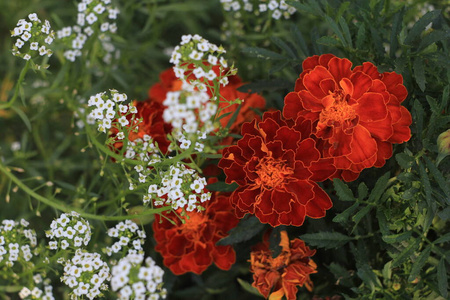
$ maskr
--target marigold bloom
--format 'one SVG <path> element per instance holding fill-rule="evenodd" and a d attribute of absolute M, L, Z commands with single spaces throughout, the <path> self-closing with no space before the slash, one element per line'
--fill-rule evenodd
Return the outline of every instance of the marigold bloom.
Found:
<path fill-rule="evenodd" d="M 303 224 L 305 217 L 320 218 L 324 216 L 326 210 L 332 207 L 332 203 L 329 197 L 314 181 L 323 181 L 335 172 L 332 159 L 322 159 L 313 139 L 309 138 L 310 132 L 299 118 L 295 123 L 291 120 L 282 120 L 280 111 L 275 112 L 266 112 L 263 117 L 263 121 L 258 123 L 254 120 L 250 123 L 244 123 L 242 127 L 243 138 L 236 145 L 225 148 L 219 166 L 225 171 L 227 183 L 236 182 L 239 186 L 233 193 L 230 199 L 238 217 L 242 218 L 247 213 L 254 214 L 263 223 L 268 223 L 273 226 L 284 225 L 290 225 L 299 226 Z"/>
<path fill-rule="evenodd" d="M 155 249 L 162 254 L 164 264 L 176 275 L 183 274 L 189 272 L 200 274 L 204 271 L 214 262 L 218 268 L 225 270 L 229 270 L 235 261 L 235 250 L 230 246 L 219 246 L 215 243 L 226 236 L 229 230 L 237 225 L 238 220 L 233 213 L 227 196 L 221 195 L 213 195 L 213 198 L 205 204 L 205 211 L 201 212 L 186 212 L 187 217 L 178 216 L 173 213 L 164 213 L 164 216 L 157 215 L 153 224 L 154 236 L 157 244 Z M 180 218 L 184 220 L 185 224 L 181 222 Z"/>
<path fill-rule="evenodd" d="M 411 115 L 407 109 L 401 105 L 407 95 L 402 76 L 393 72 L 379 73 L 376 67 L 370 62 L 366 62 L 352 70 L 352 63 L 347 59 L 342 59 L 330 54 L 310 57 L 303 62 L 303 70 L 296 82 L 295 91 L 288 94 L 285 98 L 285 105 L 282 114 L 287 118 L 296 118 L 300 115 L 312 123 L 312 132 L 317 139 L 318 148 L 324 157 L 334 157 L 337 171 L 332 177 L 342 178 L 346 181 L 351 181 L 356 179 L 361 171 L 366 168 L 383 166 L 386 160 L 392 156 L 392 144 L 408 141 L 411 135 L 409 126 L 412 122 Z"/>
<path fill-rule="evenodd" d="M 250 270 L 253 274 L 254 281 L 252 285 L 266 298 L 270 300 L 280 300 L 284 296 L 289 300 L 296 300 L 297 286 L 305 286 L 308 290 L 312 290 L 313 284 L 308 275 L 316 273 L 316 264 L 309 258 L 314 255 L 315 251 L 308 248 L 302 240 L 296 239 L 289 241 L 286 231 L 280 231 L 281 237 L 280 245 L 282 249 L 280 254 L 273 259 L 272 253 L 269 249 L 267 239 L 253 250 L 250 255 L 250 259 L 251 265 Z"/>

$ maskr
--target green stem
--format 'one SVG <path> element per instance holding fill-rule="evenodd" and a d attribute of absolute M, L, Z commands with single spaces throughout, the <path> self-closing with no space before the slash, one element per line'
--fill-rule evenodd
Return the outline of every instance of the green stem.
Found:
<path fill-rule="evenodd" d="M 0 110 L 10 108 L 14 103 L 16 101 L 19 94 L 19 91 L 22 84 L 24 80 L 26 73 L 27 73 L 30 66 L 30 61 L 29 59 L 26 63 L 19 76 L 19 78 L 17 82 L 15 87 L 14 94 L 10 101 L 6 103 L 0 105 Z"/>
<path fill-rule="evenodd" d="M 119 221 L 129 219 L 133 219 L 157 213 L 160 213 L 171 209 L 171 207 L 163 207 L 155 209 L 148 209 L 144 211 L 140 214 L 127 215 L 121 216 L 105 216 L 88 213 L 84 212 L 78 208 L 72 207 L 66 204 L 62 203 L 62 201 L 55 199 L 46 198 L 38 194 L 31 189 L 26 185 L 19 179 L 11 173 L 9 169 L 0 163 L 0 172 L 4 173 L 7 177 L 26 193 L 37 200 L 56 209 L 61 211 L 66 212 L 74 211 L 78 213 L 83 217 L 89 219 L 93 219 L 105 221 Z"/>

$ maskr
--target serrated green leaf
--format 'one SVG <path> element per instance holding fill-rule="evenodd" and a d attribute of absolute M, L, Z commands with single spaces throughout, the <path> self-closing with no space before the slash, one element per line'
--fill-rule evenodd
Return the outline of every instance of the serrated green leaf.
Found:
<path fill-rule="evenodd" d="M 426 27 L 426 26 L 432 22 L 440 15 L 441 11 L 439 10 L 436 10 L 428 12 L 417 21 L 413 26 L 409 32 L 405 39 L 404 44 L 408 45 L 412 45 L 412 43 L 420 34 Z"/>
<path fill-rule="evenodd" d="M 358 29 L 356 41 L 356 49 L 361 49 L 365 41 L 366 35 L 366 29 L 364 23 L 361 23 Z"/>
<path fill-rule="evenodd" d="M 379 56 L 384 56 L 385 54 L 385 49 L 383 45 L 383 41 L 380 35 L 381 34 L 378 30 L 378 29 L 373 26 L 368 29 L 370 29 L 371 37 L 374 47 L 376 51 Z"/>
<path fill-rule="evenodd" d="M 262 298 L 264 298 L 262 294 L 254 287 L 251 284 L 244 280 L 239 278 L 237 278 L 237 280 L 240 286 L 246 291 L 254 295 L 258 296 Z"/>
<path fill-rule="evenodd" d="M 355 197 L 354 197 L 353 193 L 343 181 L 337 178 L 333 179 L 334 188 L 341 201 L 356 201 Z"/>
<path fill-rule="evenodd" d="M 450 32 L 446 31 L 438 30 L 434 30 L 422 38 L 417 51 L 421 51 L 425 49 L 432 44 L 442 40 L 449 39 L 450 37 Z"/>
<path fill-rule="evenodd" d="M 352 219 L 355 223 L 354 227 L 355 226 L 356 228 L 356 226 L 361 220 L 364 216 L 368 214 L 373 207 L 374 206 L 368 205 L 366 206 L 355 214 L 352 218 Z"/>
<path fill-rule="evenodd" d="M 300 49 L 303 55 L 302 54 L 303 57 L 302 58 L 309 56 L 309 51 L 306 43 L 301 32 L 298 27 L 294 24 L 292 24 L 291 27 L 291 35 L 293 36 L 294 40 Z"/>
<path fill-rule="evenodd" d="M 442 257 L 437 267 L 437 276 L 439 293 L 445 298 L 449 297 L 448 296 L 448 280 L 446 268 L 445 261 L 444 257 Z"/>
<path fill-rule="evenodd" d="M 380 230 L 383 235 L 388 235 L 390 231 L 389 230 L 387 219 L 385 213 L 379 208 L 378 207 L 376 214 L 377 219 L 378 219 Z"/>
<path fill-rule="evenodd" d="M 436 245 L 441 243 L 445 243 L 450 241 L 450 232 L 449 232 L 445 234 L 433 242 L 433 244 L 437 244 Z"/>
<path fill-rule="evenodd" d="M 434 98 L 427 95 L 426 98 L 427 101 L 430 106 L 431 109 L 434 114 L 439 114 L 441 113 L 440 108 L 435 99 Z"/>
<path fill-rule="evenodd" d="M 334 262 L 329 265 L 329 269 L 330 271 L 335 277 L 339 282 L 339 285 L 350 287 L 353 286 L 353 285 L 350 279 L 351 279 L 351 275 L 349 271 L 342 266 Z"/>
<path fill-rule="evenodd" d="M 420 102 L 416 99 L 414 102 L 413 109 L 415 116 L 414 118 L 417 129 L 418 132 L 421 137 L 423 129 L 423 124 L 424 110 Z"/>
<path fill-rule="evenodd" d="M 381 284 L 378 278 L 369 265 L 365 264 L 359 267 L 358 266 L 357 273 L 358 277 L 373 291 L 375 290 L 375 287 L 379 287 L 382 285 Z"/>
<path fill-rule="evenodd" d="M 328 36 L 324 36 L 320 38 L 319 38 L 316 42 L 322 45 L 333 47 L 337 46 L 341 43 L 338 40 L 332 37 Z"/>
<path fill-rule="evenodd" d="M 396 256 L 395 256 L 393 260 L 392 267 L 395 268 L 397 267 L 409 258 L 416 250 L 419 245 L 421 240 L 419 239 L 415 239 L 413 242 Z"/>
<path fill-rule="evenodd" d="M 229 192 L 233 192 L 238 186 L 238 184 L 236 183 L 228 184 L 224 182 L 219 181 L 211 184 L 209 184 L 205 187 L 210 191 L 214 191 Z"/>
<path fill-rule="evenodd" d="M 312 43 L 313 50 L 312 52 L 316 54 L 321 54 L 323 53 L 323 49 L 322 45 L 317 43 L 317 41 L 320 37 L 318 31 L 318 29 L 315 25 L 311 30 L 310 35 Z"/>
<path fill-rule="evenodd" d="M 273 51 L 257 47 L 247 47 L 242 49 L 242 53 L 244 53 L 250 56 L 268 60 L 272 59 L 273 60 L 283 60 L 287 59 L 286 57 Z"/>
<path fill-rule="evenodd" d="M 368 201 L 371 202 L 377 202 L 380 198 L 387 187 L 390 177 L 390 172 L 388 172 L 386 173 L 378 179 L 374 187 L 369 196 Z"/>
<path fill-rule="evenodd" d="M 445 179 L 443 175 L 438 169 L 436 166 L 428 157 L 424 156 L 427 166 L 429 170 L 438 184 L 439 186 L 442 190 L 447 198 L 448 200 L 450 197 L 450 188 Z"/>
<path fill-rule="evenodd" d="M 423 189 L 424 189 L 426 200 L 428 204 L 429 207 L 431 207 L 432 199 L 432 193 L 431 184 L 428 175 L 426 171 L 423 163 L 419 163 L 419 172 Z"/>
<path fill-rule="evenodd" d="M 294 7 L 295 8 L 300 11 L 303 11 L 309 14 L 313 15 L 317 15 L 317 11 L 313 8 L 306 4 L 303 4 L 297 1 L 286 1 L 287 4 Z"/>
<path fill-rule="evenodd" d="M 341 28 L 345 38 L 348 46 L 351 47 L 353 47 L 352 39 L 351 37 L 350 30 L 347 23 L 343 17 L 341 16 L 339 19 L 339 24 Z"/>
<path fill-rule="evenodd" d="M 412 167 L 415 163 L 415 158 L 405 153 L 399 153 L 395 155 L 395 158 L 399 165 L 404 169 L 408 169 Z"/>
<path fill-rule="evenodd" d="M 282 50 L 286 51 L 286 52 L 290 57 L 294 59 L 298 59 L 298 55 L 297 54 L 290 45 L 279 38 L 277 37 L 272 37 L 271 40 Z"/>
<path fill-rule="evenodd" d="M 285 61 L 277 64 L 269 70 L 269 73 L 270 75 L 279 71 L 285 68 L 290 62 L 289 61 Z"/>
<path fill-rule="evenodd" d="M 228 236 L 220 240 L 215 244 L 224 246 L 225 245 L 229 245 L 238 243 L 249 240 L 257 234 L 264 228 L 264 224 L 261 223 L 258 218 L 254 216 L 251 216 L 246 219 L 242 219 L 235 228 L 231 229 Z"/>
<path fill-rule="evenodd" d="M 407 240 L 412 236 L 412 231 L 408 231 L 403 233 L 388 235 L 383 235 L 382 237 L 383 241 L 390 244 L 395 243 L 396 243 Z"/>
<path fill-rule="evenodd" d="M 421 270 L 425 264 L 427 260 L 430 255 L 431 250 L 431 246 L 428 246 L 422 251 L 413 264 L 411 270 L 410 274 L 408 278 L 408 281 L 414 281 L 418 276 Z"/>
<path fill-rule="evenodd" d="M 317 232 L 319 233 L 304 234 L 300 236 L 301 239 L 311 246 L 321 248 L 330 249 L 340 247 L 344 245 L 348 242 L 354 239 L 353 238 L 342 234 L 338 232 Z"/>
<path fill-rule="evenodd" d="M 421 90 L 424 91 L 426 87 L 426 82 L 424 66 L 423 58 L 419 57 L 416 57 L 413 63 L 414 75 L 416 82 Z"/>
<path fill-rule="evenodd" d="M 347 41 L 345 39 L 342 33 L 337 24 L 333 19 L 326 15 L 325 18 L 325 19 L 339 39 L 341 43 L 344 47 L 348 47 Z"/>
<path fill-rule="evenodd" d="M 332 221 L 338 223 L 345 223 L 345 222 L 350 220 L 350 217 L 359 206 L 359 204 L 360 203 L 356 202 L 354 204 L 345 210 L 341 213 L 335 216 Z"/>
<path fill-rule="evenodd" d="M 398 45 L 398 40 L 400 32 L 402 27 L 401 26 L 403 18 L 405 11 L 405 7 L 404 7 L 396 13 L 393 18 L 392 25 L 392 27 L 390 39 L 390 56 L 391 58 L 395 58 L 395 52 L 397 51 Z"/>
<path fill-rule="evenodd" d="M 363 182 L 361 182 L 358 187 L 358 199 L 361 200 L 365 199 L 367 197 L 368 193 L 368 189 L 365 183 Z"/>

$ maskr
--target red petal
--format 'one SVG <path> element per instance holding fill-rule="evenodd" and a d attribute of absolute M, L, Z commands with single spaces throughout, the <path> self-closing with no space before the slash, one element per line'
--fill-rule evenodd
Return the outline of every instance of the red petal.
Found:
<path fill-rule="evenodd" d="M 407 109 L 401 105 L 400 109 L 401 113 L 401 118 L 398 122 L 393 125 L 394 133 L 390 139 L 389 138 L 389 142 L 396 143 L 401 143 L 405 142 L 409 140 L 411 136 L 410 126 L 412 123 L 412 119 L 411 115 Z"/>
<path fill-rule="evenodd" d="M 323 181 L 329 178 L 331 178 L 336 171 L 336 168 L 334 164 L 334 159 L 332 158 L 324 158 L 312 163 L 309 169 L 313 174 L 310 178 L 311 181 Z"/>
<path fill-rule="evenodd" d="M 403 78 L 401 75 L 394 72 L 386 72 L 382 74 L 383 76 L 382 80 L 385 84 L 387 88 L 388 91 L 396 96 L 400 103 L 404 100 L 406 99 L 408 93 L 406 88 L 403 84 Z"/>
<path fill-rule="evenodd" d="M 307 90 L 303 90 L 298 93 L 299 98 L 304 109 L 309 110 L 315 112 L 320 112 L 324 107 L 322 104 L 322 100 L 315 97 L 308 91 Z"/>
<path fill-rule="evenodd" d="M 315 195 L 313 199 L 306 204 L 306 215 L 312 218 L 320 218 L 325 216 L 325 211 L 331 208 L 332 207 L 332 203 L 330 198 L 327 193 L 326 193 L 315 183 L 313 183 L 313 190 Z"/>
<path fill-rule="evenodd" d="M 365 93 L 357 102 L 357 104 L 353 106 L 356 112 L 359 116 L 361 121 L 365 122 L 369 122 L 381 120 L 385 119 L 387 115 L 387 108 L 382 95 L 377 93 Z"/>
<path fill-rule="evenodd" d="M 364 62 L 362 66 L 358 66 L 353 69 L 353 72 L 357 72 L 360 71 L 367 74 L 369 76 L 373 79 L 378 79 L 382 76 L 381 75 L 378 71 L 377 67 L 372 64 L 373 63 L 368 62 Z"/>
<path fill-rule="evenodd" d="M 372 122 L 362 122 L 361 120 L 360 124 L 368 130 L 372 136 L 377 138 L 378 139 L 386 141 L 387 140 L 391 137 L 394 131 L 393 132 L 392 120 L 390 114 L 388 114 L 388 116 L 383 120 Z"/>
<path fill-rule="evenodd" d="M 301 161 L 297 161 L 295 164 L 293 177 L 300 180 L 305 180 L 310 178 L 312 174 L 309 170 L 309 169 L 305 167 L 303 163 Z"/>
<path fill-rule="evenodd" d="M 358 99 L 365 93 L 369 90 L 372 85 L 372 79 L 366 74 L 362 72 L 354 72 L 350 78 L 354 88 L 352 96 L 352 98 L 356 100 Z"/>
<path fill-rule="evenodd" d="M 317 98 L 321 99 L 327 95 L 320 88 L 320 82 L 325 79 L 333 79 L 333 77 L 327 69 L 321 66 L 316 66 L 310 73 L 306 74 L 304 78 L 303 79 L 303 83 L 306 88 Z"/>
<path fill-rule="evenodd" d="M 312 161 L 317 161 L 320 157 L 320 152 L 317 150 L 315 141 L 311 138 L 306 138 L 308 139 L 303 140 L 298 146 L 296 153 L 295 159 L 303 162 L 306 166 L 310 165 Z"/>
<path fill-rule="evenodd" d="M 392 144 L 388 142 L 378 141 L 377 139 L 377 149 L 378 147 L 377 156 L 377 160 L 374 166 L 377 167 L 381 167 L 385 164 L 386 160 L 390 158 L 391 157 L 393 152 L 392 145 Z"/>
<path fill-rule="evenodd" d="M 280 128 L 279 128 L 276 134 L 274 139 L 282 141 L 283 145 L 283 149 L 287 150 L 289 149 L 296 150 L 298 142 L 299 141 L 301 136 L 299 132 L 291 128 L 285 126 Z"/>
<path fill-rule="evenodd" d="M 293 203 L 294 202 L 293 195 L 283 190 L 275 189 L 272 194 L 272 200 L 274 203 L 274 211 L 278 213 L 290 212 L 292 210 L 291 203 Z"/>
<path fill-rule="evenodd" d="M 289 92 L 291 93 L 287 94 L 284 100 L 283 115 L 285 118 L 289 118 L 293 119 L 297 118 L 297 113 L 304 110 L 301 100 L 297 92 Z"/>
<path fill-rule="evenodd" d="M 285 185 L 286 190 L 290 192 L 294 196 L 297 201 L 303 205 L 307 204 L 314 196 L 312 181 L 302 180 L 296 180 L 298 181 L 293 181 Z"/>
<path fill-rule="evenodd" d="M 377 146 L 375 140 L 371 136 L 368 130 L 359 125 L 354 128 L 353 139 L 351 143 L 351 150 L 352 150 L 351 154 L 347 156 L 352 163 L 361 163 L 367 161 L 375 155 L 377 151 Z M 370 167 L 369 165 L 365 167 Z"/>
<path fill-rule="evenodd" d="M 216 245 L 215 250 L 217 250 L 212 252 L 214 262 L 219 269 L 225 270 L 229 270 L 236 260 L 236 256 L 235 252 L 231 246 L 217 246 Z"/>
<path fill-rule="evenodd" d="M 328 69 L 334 78 L 336 82 L 340 82 L 342 78 L 347 78 L 351 76 L 352 72 L 351 70 L 352 64 L 348 59 L 342 59 L 337 57 L 333 57 L 328 63 Z"/>

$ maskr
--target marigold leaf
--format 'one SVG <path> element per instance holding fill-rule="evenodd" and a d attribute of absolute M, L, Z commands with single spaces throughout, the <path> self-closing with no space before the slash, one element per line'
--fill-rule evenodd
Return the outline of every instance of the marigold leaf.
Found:
<path fill-rule="evenodd" d="M 349 27 L 345 19 L 341 16 L 339 19 L 339 24 L 342 29 L 344 36 L 349 47 L 353 47 L 352 42 L 352 40 Z"/>
<path fill-rule="evenodd" d="M 262 91 L 273 91 L 288 88 L 293 88 L 292 86 L 292 82 L 287 81 L 282 79 L 275 79 L 273 80 L 263 80 L 257 81 L 247 84 L 244 85 L 238 88 L 238 91 L 246 93 L 250 91 L 254 93 L 258 93 Z"/>
<path fill-rule="evenodd" d="M 428 175 L 426 171 L 423 163 L 419 163 L 419 172 L 423 189 L 424 189 L 426 199 L 426 203 L 427 201 L 429 207 L 431 207 L 432 201 L 432 193 L 431 184 Z"/>
<path fill-rule="evenodd" d="M 374 290 L 376 286 L 380 287 L 382 285 L 381 284 L 378 278 L 370 266 L 366 264 L 362 265 L 363 266 L 358 267 L 357 274 L 363 281 L 372 291 Z"/>
<path fill-rule="evenodd" d="M 365 41 L 366 35 L 366 29 L 364 23 L 360 23 L 357 34 L 356 41 L 356 49 L 361 49 Z"/>
<path fill-rule="evenodd" d="M 442 40 L 450 38 L 450 32 L 446 31 L 438 30 L 434 30 L 421 39 L 421 41 L 418 48 L 418 52 L 425 49 L 432 44 Z"/>
<path fill-rule="evenodd" d="M 343 181 L 337 178 L 333 179 L 334 188 L 341 201 L 356 201 L 355 197 L 354 197 L 353 193 Z"/>
<path fill-rule="evenodd" d="M 396 13 L 393 18 L 392 25 L 392 27 L 390 39 L 390 56 L 392 59 L 395 58 L 395 52 L 397 51 L 398 45 L 398 37 L 400 33 L 401 29 L 401 26 L 405 11 L 405 7 L 404 7 Z"/>
<path fill-rule="evenodd" d="M 224 182 L 218 181 L 219 182 L 212 183 L 207 185 L 206 188 L 210 191 L 231 192 L 233 192 L 238 186 L 238 184 L 236 183 L 228 184 Z"/>
<path fill-rule="evenodd" d="M 237 278 L 237 280 L 241 287 L 246 291 L 254 295 L 258 296 L 262 298 L 264 298 L 262 294 L 260 294 L 258 290 L 249 283 L 246 281 L 239 278 Z"/>
<path fill-rule="evenodd" d="M 316 42 L 323 45 L 328 46 L 334 47 L 339 45 L 341 43 L 338 40 L 332 37 L 328 36 L 321 36 Z"/>
<path fill-rule="evenodd" d="M 404 41 L 404 44 L 408 45 L 412 45 L 412 43 L 420 34 L 426 27 L 426 26 L 432 22 L 440 15 L 441 11 L 439 10 L 436 10 L 428 12 L 419 19 L 413 26 L 406 37 Z"/>
<path fill-rule="evenodd" d="M 450 232 L 447 233 L 439 238 L 432 243 L 434 244 L 438 244 L 445 243 L 450 241 Z"/>
<path fill-rule="evenodd" d="M 223 246 L 234 244 L 249 240 L 257 234 L 263 229 L 265 225 L 260 222 L 258 218 L 254 216 L 251 216 L 246 219 L 241 220 L 236 227 L 230 230 L 228 236 L 220 240 L 215 244 Z"/>
<path fill-rule="evenodd" d="M 412 281 L 416 279 L 419 273 L 425 264 L 427 260 L 430 255 L 431 250 L 431 246 L 429 246 L 422 251 L 413 264 L 412 267 L 410 274 L 408 278 L 408 281 Z"/>
<path fill-rule="evenodd" d="M 442 257 L 437 267 L 437 272 L 438 288 L 441 295 L 442 296 L 446 299 L 447 299 L 448 295 L 448 280 L 446 268 L 445 261 L 444 257 Z"/>
<path fill-rule="evenodd" d="M 341 213 L 335 216 L 332 221 L 338 223 L 342 223 L 347 221 L 350 220 L 350 217 L 359 206 L 359 204 L 360 203 L 356 202 L 354 204 Z"/>
<path fill-rule="evenodd" d="M 421 239 L 414 239 L 413 242 L 396 256 L 394 257 L 392 265 L 393 268 L 397 267 L 412 255 L 419 245 L 419 244 L 421 241 Z"/>
<path fill-rule="evenodd" d="M 378 179 L 374 187 L 369 196 L 368 201 L 371 202 L 377 202 L 380 198 L 387 187 L 390 177 L 390 172 L 388 172 L 386 173 Z"/>
<path fill-rule="evenodd" d="M 416 99 L 414 102 L 413 109 L 414 114 L 415 114 L 414 118 L 417 130 L 417 131 L 421 137 L 423 129 L 423 124 L 424 110 L 419 100 Z"/>
<path fill-rule="evenodd" d="M 257 47 L 247 47 L 242 49 L 242 52 L 250 56 L 268 60 L 272 59 L 273 60 L 283 60 L 287 59 L 286 57 L 273 51 Z"/>
<path fill-rule="evenodd" d="M 414 157 L 411 156 L 405 153 L 399 153 L 395 155 L 395 157 L 399 165 L 404 169 L 408 169 L 412 167 L 414 165 L 415 161 Z"/>
<path fill-rule="evenodd" d="M 348 47 L 348 44 L 339 28 L 337 24 L 333 19 L 328 16 L 325 16 L 325 19 L 339 39 L 341 43 L 344 47 Z"/>
<path fill-rule="evenodd" d="M 291 35 L 293 36 L 296 43 L 296 45 L 298 45 L 303 55 L 302 54 L 302 58 L 303 58 L 310 55 L 309 52 L 307 45 L 300 30 L 299 29 L 296 25 L 292 24 L 291 27 Z"/>
<path fill-rule="evenodd" d="M 413 62 L 414 74 L 416 81 L 420 89 L 423 91 L 425 90 L 426 84 L 425 72 L 424 67 L 423 58 L 419 57 L 416 57 Z"/>
<path fill-rule="evenodd" d="M 309 14 L 316 15 L 317 15 L 317 13 L 316 9 L 313 8 L 306 4 L 303 4 L 297 1 L 286 1 L 287 4 L 291 6 L 292 6 L 298 10 L 303 11 Z"/>
<path fill-rule="evenodd" d="M 445 194 L 448 200 L 449 198 L 450 200 L 450 188 L 445 179 L 443 175 L 438 169 L 436 166 L 428 157 L 424 156 L 427 166 L 429 170 L 438 184 L 439 186 Z"/>
<path fill-rule="evenodd" d="M 367 205 L 355 214 L 352 218 L 355 224 L 353 230 L 355 230 L 357 225 L 362 219 L 365 216 L 371 211 L 374 206 L 368 205 Z"/>
<path fill-rule="evenodd" d="M 397 234 L 387 235 L 382 236 L 383 241 L 390 244 L 399 242 L 404 241 L 410 238 L 412 234 L 412 231 L 409 231 L 401 233 Z"/>
<path fill-rule="evenodd" d="M 363 182 L 361 182 L 358 187 L 358 199 L 362 200 L 367 197 L 368 193 L 368 189 L 365 183 Z"/>
<path fill-rule="evenodd" d="M 353 238 L 345 235 L 338 232 L 317 232 L 319 233 L 304 234 L 299 237 L 308 244 L 315 247 L 329 249 L 340 247 L 344 245 L 349 241 L 353 240 Z"/>
<path fill-rule="evenodd" d="M 285 42 L 279 38 L 275 37 L 272 37 L 271 39 L 278 47 L 286 52 L 290 57 L 294 59 L 298 59 L 299 58 L 297 54 L 292 47 L 292 46 Z"/>

